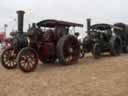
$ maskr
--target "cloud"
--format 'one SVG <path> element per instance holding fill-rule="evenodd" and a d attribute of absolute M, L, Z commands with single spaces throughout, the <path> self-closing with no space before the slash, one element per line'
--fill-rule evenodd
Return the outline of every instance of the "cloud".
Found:
<path fill-rule="evenodd" d="M 0 4 L 0 13 L 1 11 L 0 20 L 1 24 L 0 25 L 1 26 L 4 24 L 9 22 L 15 18 L 16 18 L 16 10 L 21 9 L 25 10 L 26 11 L 25 18 L 25 30 L 27 30 L 28 24 L 33 22 L 37 22 L 44 19 L 51 18 L 58 19 L 75 22 L 82 23 L 86 26 L 86 18 L 92 18 L 93 23 L 101 23 L 99 22 L 111 23 L 120 22 L 121 20 L 126 22 L 127 20 L 128 22 L 127 8 L 127 1 L 125 0 L 2 0 Z M 11 26 L 10 25 L 10 29 L 7 30 L 11 30 Z"/>

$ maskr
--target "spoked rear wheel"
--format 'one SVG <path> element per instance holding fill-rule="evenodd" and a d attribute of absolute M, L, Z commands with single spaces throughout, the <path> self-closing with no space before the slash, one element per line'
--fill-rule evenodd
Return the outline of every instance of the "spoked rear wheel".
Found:
<path fill-rule="evenodd" d="M 13 48 L 8 48 L 4 50 L 1 55 L 1 60 L 2 66 L 6 68 L 7 69 L 13 69 L 17 67 L 16 57 L 16 53 L 14 52 Z"/>
<path fill-rule="evenodd" d="M 80 45 L 77 39 L 78 38 L 73 37 L 75 36 L 70 35 L 66 35 L 62 37 L 61 37 L 57 44 L 57 55 L 61 64 L 69 65 L 70 64 L 76 63 L 80 57 Z"/>
<path fill-rule="evenodd" d="M 19 53 L 17 57 L 17 62 L 19 66 L 20 69 L 24 72 L 30 72 L 35 71 L 33 70 L 37 67 L 38 61 L 38 56 L 35 50 L 31 48 L 25 47 L 27 48 L 23 48 Z"/>

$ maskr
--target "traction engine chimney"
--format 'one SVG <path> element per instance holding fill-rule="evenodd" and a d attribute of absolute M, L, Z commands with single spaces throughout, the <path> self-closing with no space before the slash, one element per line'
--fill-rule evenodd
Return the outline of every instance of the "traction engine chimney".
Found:
<path fill-rule="evenodd" d="M 18 33 L 23 33 L 23 28 L 24 16 L 25 12 L 21 10 L 20 10 L 16 12 L 18 17 Z"/>
<path fill-rule="evenodd" d="M 87 32 L 91 31 L 90 30 L 91 24 L 91 19 L 89 17 L 87 20 Z"/>

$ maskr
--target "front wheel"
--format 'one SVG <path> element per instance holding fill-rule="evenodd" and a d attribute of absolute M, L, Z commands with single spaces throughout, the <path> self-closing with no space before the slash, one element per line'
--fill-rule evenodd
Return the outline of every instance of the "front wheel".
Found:
<path fill-rule="evenodd" d="M 31 72 L 35 70 L 37 66 L 38 62 L 38 56 L 35 50 L 31 48 L 25 47 L 27 48 L 23 48 L 19 53 L 17 57 L 17 62 L 19 66 L 20 69 L 24 72 Z"/>
<path fill-rule="evenodd" d="M 110 41 L 110 51 L 111 55 L 116 56 L 120 55 L 122 47 L 121 46 L 121 42 L 120 38 L 119 38 L 115 36 L 116 37 L 112 37 Z"/>
<path fill-rule="evenodd" d="M 95 43 L 93 47 L 92 53 L 94 57 L 94 58 L 98 59 L 100 57 L 101 53 L 101 47 L 99 43 Z"/>
<path fill-rule="evenodd" d="M 1 55 L 1 62 L 2 66 L 6 68 L 7 69 L 13 69 L 17 67 L 16 57 L 16 53 L 15 53 L 13 48 L 8 48 L 4 50 Z"/>
<path fill-rule="evenodd" d="M 80 44 L 80 58 L 82 59 L 85 55 L 85 51 L 83 47 L 83 44 Z"/>

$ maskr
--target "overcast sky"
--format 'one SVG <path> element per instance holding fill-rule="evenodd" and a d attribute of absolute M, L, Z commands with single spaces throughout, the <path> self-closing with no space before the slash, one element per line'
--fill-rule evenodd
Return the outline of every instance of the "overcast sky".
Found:
<path fill-rule="evenodd" d="M 16 18 L 16 10 L 23 10 L 26 12 L 25 17 L 25 29 L 27 29 L 29 22 L 30 24 L 33 22 L 37 22 L 41 20 L 51 18 L 56 19 L 69 21 L 81 23 L 85 25 L 86 27 L 86 18 L 92 18 L 92 23 L 102 23 L 100 22 L 110 23 L 112 24 L 116 22 L 128 22 L 128 16 L 127 7 L 128 1 L 126 0 L 1 0 L 0 7 L 0 13 L 1 11 L 0 18 L 0 29 L 3 25 L 4 24 L 8 24 L 9 22 L 9 27 L 7 32 L 11 31 L 14 24 L 16 25 L 14 21 L 14 18 Z"/>

